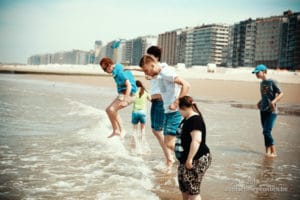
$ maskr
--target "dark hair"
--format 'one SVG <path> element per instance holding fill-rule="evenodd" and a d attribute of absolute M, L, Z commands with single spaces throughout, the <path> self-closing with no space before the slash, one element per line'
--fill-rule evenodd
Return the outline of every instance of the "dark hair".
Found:
<path fill-rule="evenodd" d="M 152 46 L 147 49 L 147 54 L 154 55 L 152 56 L 156 57 L 159 62 L 161 61 L 161 59 L 162 51 L 160 47 L 156 46 Z"/>
<path fill-rule="evenodd" d="M 108 65 L 113 65 L 113 61 L 108 57 L 104 57 L 104 59 L 103 57 L 99 63 L 100 66 L 105 68 L 106 67 L 110 66 Z"/>
<path fill-rule="evenodd" d="M 137 80 L 136 81 L 136 86 L 141 88 L 139 92 L 139 98 L 141 98 L 144 93 L 144 91 L 147 91 L 141 81 Z"/>
<path fill-rule="evenodd" d="M 179 99 L 179 107 L 180 109 L 184 108 L 188 108 L 192 107 L 194 111 L 198 113 L 200 117 L 204 124 L 204 121 L 202 115 L 195 102 L 194 102 L 192 97 L 188 96 L 184 96 L 180 98 Z"/>
<path fill-rule="evenodd" d="M 152 55 L 146 55 L 148 54 L 145 55 L 140 59 L 139 66 L 142 67 L 146 64 L 152 62 L 156 63 L 157 62 L 154 56 Z"/>

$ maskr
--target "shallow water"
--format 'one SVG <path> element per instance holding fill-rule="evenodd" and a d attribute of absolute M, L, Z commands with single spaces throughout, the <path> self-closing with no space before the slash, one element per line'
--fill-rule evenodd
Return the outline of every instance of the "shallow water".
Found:
<path fill-rule="evenodd" d="M 177 199 L 181 199 L 176 177 L 176 166 L 174 166 L 171 173 L 165 173 L 163 155 L 147 123 L 147 140 L 151 151 L 143 155 L 137 155 L 131 151 L 131 131 L 130 116 L 131 108 L 127 108 L 121 111 L 123 122 L 128 132 L 124 141 L 116 137 L 111 139 L 106 138 L 112 132 L 105 113 L 105 108 L 115 96 L 115 88 L 99 88 L 91 86 L 41 80 L 33 80 L 21 75 L 10 75 L 0 74 L 0 199 Z M 211 150 L 213 157 L 212 164 L 203 180 L 201 189 L 203 199 L 300 199 L 300 163 L 299 159 L 300 147 L 299 129 L 300 125 L 300 118 L 296 116 L 279 115 L 273 134 L 278 152 L 278 157 L 274 159 L 265 158 L 264 153 L 263 138 L 259 121 L 259 114 L 256 110 L 235 108 L 230 106 L 230 102 L 215 102 L 207 100 L 198 102 L 207 126 L 207 143 Z"/>

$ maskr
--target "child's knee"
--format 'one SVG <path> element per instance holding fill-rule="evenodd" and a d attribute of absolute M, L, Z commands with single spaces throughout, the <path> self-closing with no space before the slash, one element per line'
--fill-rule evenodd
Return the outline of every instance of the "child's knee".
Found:
<path fill-rule="evenodd" d="M 175 144 L 171 141 L 166 141 L 164 142 L 166 146 L 167 147 L 170 149 L 173 149 Z"/>
<path fill-rule="evenodd" d="M 111 113 L 115 112 L 115 111 L 114 107 L 110 106 L 106 108 L 106 113 Z"/>

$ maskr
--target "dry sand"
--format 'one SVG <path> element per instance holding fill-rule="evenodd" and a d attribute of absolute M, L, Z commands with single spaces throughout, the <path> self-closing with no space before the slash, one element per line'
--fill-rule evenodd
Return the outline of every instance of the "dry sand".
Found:
<path fill-rule="evenodd" d="M 259 81 L 254 82 L 242 81 L 220 80 L 211 80 L 195 79 L 187 78 L 187 80 L 191 85 L 190 95 L 197 99 L 203 100 L 222 101 L 229 101 L 245 103 L 251 103 L 256 104 L 260 97 L 259 86 Z M 73 82 L 71 83 L 84 84 L 102 87 L 110 87 L 115 88 L 115 84 L 113 78 L 110 76 L 96 76 L 74 75 L 58 75 L 36 74 L 20 74 L 20 76 L 36 79 L 42 79 L 52 81 Z M 279 83 L 280 86 L 284 93 L 284 98 L 279 102 L 282 104 L 300 104 L 300 84 L 286 83 Z M 144 76 L 139 76 L 135 78 L 142 81 L 149 88 L 149 81 L 145 80 Z"/>

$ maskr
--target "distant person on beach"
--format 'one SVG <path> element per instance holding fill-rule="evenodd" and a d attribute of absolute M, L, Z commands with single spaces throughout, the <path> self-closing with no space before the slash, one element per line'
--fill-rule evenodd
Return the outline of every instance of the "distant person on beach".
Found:
<path fill-rule="evenodd" d="M 101 59 L 100 63 L 99 63 L 103 70 L 104 71 L 109 74 L 112 74 L 116 84 L 117 88 L 118 95 L 113 101 L 106 109 L 107 114 L 111 123 L 113 130 L 113 132 L 108 136 L 109 138 L 118 135 L 122 137 L 126 136 L 125 135 L 125 130 L 124 130 L 120 116 L 118 113 L 119 110 L 124 108 L 130 104 L 134 101 L 134 97 L 137 90 L 136 82 L 134 78 L 134 77 L 130 71 L 124 71 L 123 69 L 123 65 L 119 64 L 114 64 L 110 58 L 106 57 L 105 57 Z"/>
<path fill-rule="evenodd" d="M 201 114 L 197 106 L 193 101 L 192 97 L 188 96 L 183 97 L 179 98 L 179 110 L 184 119 L 182 120 L 178 129 L 177 130 L 177 135 L 175 147 L 174 151 L 177 158 L 179 162 L 178 171 L 178 184 L 184 200 L 188 200 L 191 199 L 196 200 L 201 199 L 200 192 L 200 186 L 204 175 L 206 171 L 209 167 L 212 159 L 210 154 L 210 150 L 206 144 L 206 128 L 205 123 Z"/>
<path fill-rule="evenodd" d="M 181 116 L 178 110 L 178 98 L 185 96 L 188 92 L 190 88 L 190 84 L 186 81 L 178 76 L 172 68 L 166 65 L 161 65 L 155 57 L 151 55 L 145 55 L 141 58 L 139 66 L 141 67 L 145 74 L 154 78 L 157 79 L 157 86 L 161 95 L 163 101 L 164 113 L 164 120 L 163 129 L 164 139 L 164 143 L 168 149 L 168 151 L 173 151 L 175 143 L 177 126 L 178 127 L 181 120 Z M 168 163 L 167 163 L 169 167 L 173 165 L 173 158 L 167 158 L 169 159 Z"/>
<path fill-rule="evenodd" d="M 261 64 L 256 66 L 252 73 L 255 74 L 257 78 L 263 80 L 260 84 L 261 100 L 258 102 L 257 106 L 260 111 L 261 123 L 262 125 L 265 144 L 266 150 L 266 156 L 271 157 L 275 157 L 277 156 L 274 143 L 274 140 L 272 136 L 272 129 L 275 123 L 277 116 L 278 110 L 276 104 L 283 96 L 283 92 L 282 91 L 275 80 L 269 79 L 267 77 L 267 68 L 265 65 Z"/>
<path fill-rule="evenodd" d="M 151 97 L 144 86 L 141 81 L 137 80 L 136 83 L 137 88 L 138 86 L 138 90 L 135 96 L 135 99 L 133 103 L 132 120 L 133 127 L 134 131 L 133 136 L 136 148 L 138 144 L 142 144 L 144 147 L 145 143 L 145 128 L 147 112 L 147 100 L 151 102 Z M 139 136 L 138 133 L 138 126 L 140 123 L 140 130 L 141 134 Z M 141 143 L 137 142 L 139 137 L 141 137 Z"/>

